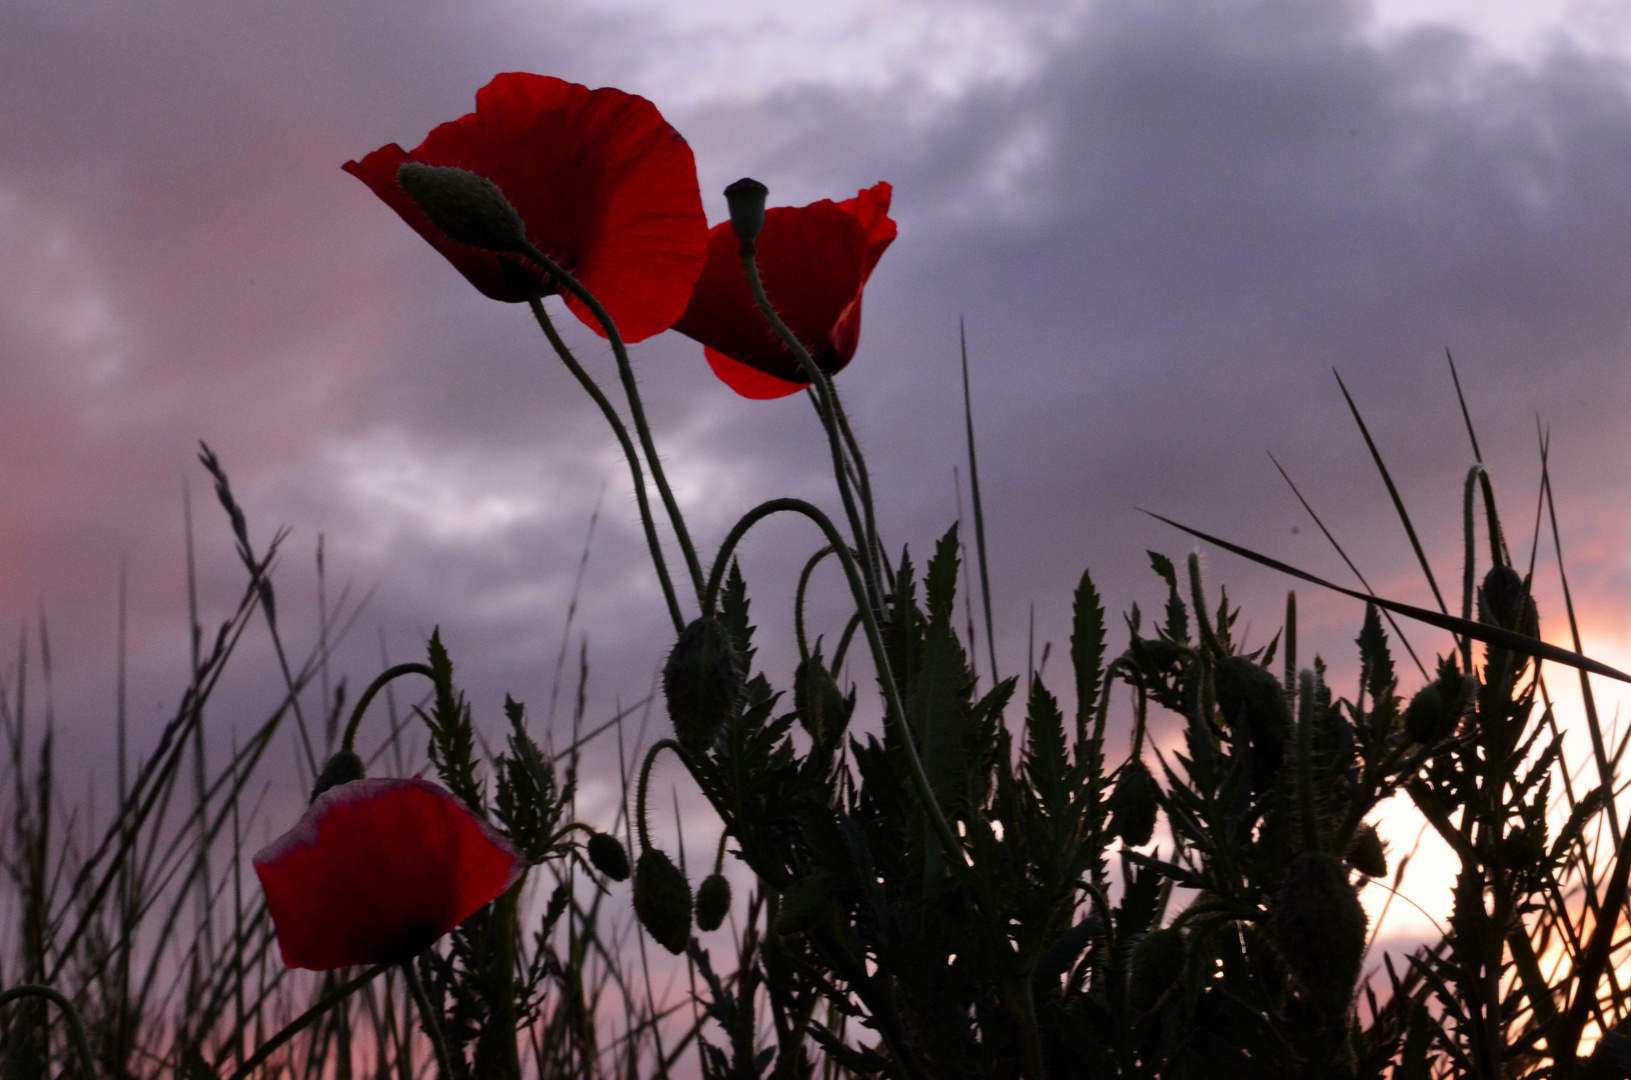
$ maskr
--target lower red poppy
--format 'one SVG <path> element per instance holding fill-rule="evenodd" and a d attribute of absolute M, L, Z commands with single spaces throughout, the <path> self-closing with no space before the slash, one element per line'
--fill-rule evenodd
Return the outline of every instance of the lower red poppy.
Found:
<path fill-rule="evenodd" d="M 318 797 L 294 828 L 254 856 L 253 862 L 264 891 L 284 961 L 290 967 L 323 970 L 352 965 L 400 962 L 418 954 L 512 885 L 524 872 L 525 862 L 515 847 L 449 792 L 428 780 L 362 779 L 337 786 Z"/>

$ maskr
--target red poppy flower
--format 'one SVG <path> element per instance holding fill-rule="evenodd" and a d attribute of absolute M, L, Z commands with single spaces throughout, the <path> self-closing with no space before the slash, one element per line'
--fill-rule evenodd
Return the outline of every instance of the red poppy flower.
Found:
<path fill-rule="evenodd" d="M 516 303 L 558 291 L 543 270 L 450 239 L 438 230 L 397 183 L 397 170 L 405 161 L 462 168 L 493 181 L 523 218 L 529 240 L 574 275 L 604 304 L 626 341 L 638 341 L 667 329 L 683 313 L 705 257 L 706 227 L 691 149 L 648 100 L 611 88 L 591 89 L 555 78 L 523 73 L 500 74 L 478 92 L 475 112 L 436 127 L 412 152 L 392 143 L 342 167 L 364 182 L 489 298 Z M 576 298 L 567 297 L 568 307 L 599 333 L 599 323 Z"/>
<path fill-rule="evenodd" d="M 515 847 L 445 789 L 427 780 L 376 778 L 344 783 L 319 795 L 294 828 L 254 856 L 254 867 L 261 882 L 286 966 L 322 970 L 352 965 L 398 962 L 418 954 L 512 885 L 522 874 L 525 863 Z"/>
<path fill-rule="evenodd" d="M 887 215 L 893 189 L 889 183 L 880 183 L 843 202 L 824 200 L 802 207 L 769 208 L 757 243 L 759 271 L 769 300 L 824 373 L 835 374 L 853 358 L 859 339 L 863 288 L 883 252 L 897 236 L 896 223 Z M 708 260 L 685 312 L 673 328 L 704 344 L 709 365 L 721 379 L 746 398 L 767 399 L 793 394 L 809 384 L 799 362 L 768 325 L 751 296 L 739 254 L 739 244 L 729 222 L 713 227 L 708 236 Z"/>

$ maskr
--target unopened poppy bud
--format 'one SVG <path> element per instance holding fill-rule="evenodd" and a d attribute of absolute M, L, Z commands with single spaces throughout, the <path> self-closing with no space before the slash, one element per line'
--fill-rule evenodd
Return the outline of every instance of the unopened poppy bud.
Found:
<path fill-rule="evenodd" d="M 816 872 L 792 884 L 782 896 L 775 924 L 776 932 L 783 935 L 800 933 L 812 928 L 828 910 L 831 900 L 831 887 L 825 873 Z"/>
<path fill-rule="evenodd" d="M 1330 854 L 1305 852 L 1291 864 L 1275 902 L 1272 929 L 1274 941 L 1285 963 L 1311 1003 L 1331 1017 L 1345 1013 L 1361 970 L 1368 920 L 1343 864 Z"/>
<path fill-rule="evenodd" d="M 1214 684 L 1219 712 L 1237 744 L 1243 738 L 1249 742 L 1252 758 L 1252 792 L 1257 795 L 1273 786 L 1281 766 L 1293 726 L 1290 709 L 1278 679 L 1260 664 L 1241 656 L 1227 656 L 1218 661 L 1214 671 Z"/>
<path fill-rule="evenodd" d="M 804 659 L 796 669 L 794 683 L 795 711 L 800 722 L 818 746 L 830 746 L 842 733 L 849 720 L 851 707 L 818 654 Z"/>
<path fill-rule="evenodd" d="M 1538 635 L 1538 614 L 1526 580 L 1510 567 L 1497 564 L 1486 574 L 1480 592 L 1480 615 L 1482 621 L 1533 637 Z"/>
<path fill-rule="evenodd" d="M 333 755 L 325 764 L 316 781 L 311 796 L 313 802 L 325 792 L 340 785 L 365 778 L 365 765 L 358 755 L 348 750 L 342 750 Z"/>
<path fill-rule="evenodd" d="M 450 166 L 434 166 L 408 160 L 397 169 L 397 183 L 441 232 L 454 241 L 489 251 L 510 252 L 522 249 L 525 244 L 525 227 L 519 214 L 494 181 L 464 169 Z"/>
<path fill-rule="evenodd" d="M 608 834 L 596 832 L 591 835 L 587 845 L 587 853 L 592 865 L 609 879 L 620 882 L 628 879 L 630 875 L 630 866 L 626 850 L 620 841 Z"/>
<path fill-rule="evenodd" d="M 727 629 L 718 619 L 705 616 L 692 621 L 682 632 L 669 656 L 663 671 L 663 686 L 677 741 L 689 753 L 703 753 L 711 747 L 721 727 L 737 708 L 743 686 L 744 666 Z"/>
<path fill-rule="evenodd" d="M 1147 1011 L 1154 1006 L 1161 996 L 1177 979 L 1182 972 L 1186 955 L 1186 943 L 1180 930 L 1171 927 L 1155 930 L 1145 935 L 1134 947 L 1131 956 L 1127 998 L 1136 1010 Z"/>
<path fill-rule="evenodd" d="M 1125 765 L 1108 801 L 1111 816 L 1110 832 L 1131 847 L 1142 846 L 1150 841 L 1156 821 L 1158 789 L 1155 780 L 1142 761 L 1135 759 Z"/>
<path fill-rule="evenodd" d="M 731 888 L 728 880 L 723 874 L 715 873 L 704 879 L 697 890 L 695 910 L 696 924 L 699 930 L 709 932 L 718 928 L 723 922 L 731 907 Z"/>
<path fill-rule="evenodd" d="M 1454 733 L 1456 727 L 1469 708 L 1476 690 L 1476 681 L 1451 668 L 1441 671 L 1439 678 L 1421 689 L 1412 699 L 1405 712 L 1405 728 L 1411 739 L 1419 744 L 1431 745 Z"/>
<path fill-rule="evenodd" d="M 638 919 L 655 941 L 675 955 L 683 953 L 689 940 L 692 917 L 692 895 L 686 878 L 663 851 L 649 847 L 640 856 L 635 867 L 633 883 L 633 902 Z"/>
<path fill-rule="evenodd" d="M 755 243 L 763 228 L 765 219 L 765 206 L 768 193 L 768 187 L 755 179 L 744 177 L 728 186 L 725 190 L 733 230 L 741 243 L 745 245 Z"/>
<path fill-rule="evenodd" d="M 1371 878 L 1381 878 L 1387 874 L 1387 865 L 1385 847 L 1374 825 L 1365 825 L 1355 833 L 1344 854 L 1345 861 L 1355 869 Z"/>

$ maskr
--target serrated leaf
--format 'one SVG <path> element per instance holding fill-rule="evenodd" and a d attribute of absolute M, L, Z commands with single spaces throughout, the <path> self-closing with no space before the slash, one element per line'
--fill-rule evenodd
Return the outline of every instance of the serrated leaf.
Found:
<path fill-rule="evenodd" d="M 1076 719 L 1078 735 L 1083 738 L 1099 698 L 1102 686 L 1105 631 L 1103 605 L 1088 571 L 1084 571 L 1074 595 L 1073 612 L 1073 628 L 1070 641 L 1071 657 L 1075 675 L 1077 700 Z"/>
<path fill-rule="evenodd" d="M 1056 700 L 1039 679 L 1033 677 L 1026 718 L 1025 767 L 1028 779 L 1049 819 L 1057 822 L 1068 808 L 1068 796 L 1065 781 L 1069 766 L 1065 754 L 1065 742 L 1062 715 Z"/>

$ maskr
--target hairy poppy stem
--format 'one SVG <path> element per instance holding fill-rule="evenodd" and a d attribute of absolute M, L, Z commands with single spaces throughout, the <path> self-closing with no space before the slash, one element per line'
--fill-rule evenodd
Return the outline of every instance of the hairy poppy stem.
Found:
<path fill-rule="evenodd" d="M 647 819 L 647 792 L 651 770 L 658 754 L 665 749 L 672 749 L 690 771 L 691 763 L 687 754 L 675 739 L 663 739 L 653 745 L 646 755 L 641 768 L 637 789 L 636 829 L 642 853 L 651 848 Z"/>
<path fill-rule="evenodd" d="M 566 270 L 529 242 L 523 240 L 521 254 L 544 269 L 568 291 L 590 309 L 603 328 L 612 349 L 640 442 L 653 477 L 682 551 L 696 591 L 700 594 L 703 582 L 701 566 L 682 514 L 670 488 L 652 437 L 625 344 L 618 328 L 598 299 Z M 541 307 L 535 299 L 528 302 Z"/>
<path fill-rule="evenodd" d="M 286 1025 L 260 1046 L 252 1056 L 231 1076 L 230 1080 L 244 1080 L 263 1064 L 280 1048 L 296 1035 L 351 994 L 371 981 L 387 969 L 389 965 L 381 964 L 369 968 L 353 979 L 337 988 L 305 1012 Z"/>
<path fill-rule="evenodd" d="M 54 988 L 40 984 L 22 984 L 0 993 L 0 1006 L 24 997 L 40 997 L 51 1001 L 61 1010 L 67 1019 L 76 1050 L 87 1078 L 95 1078 L 95 1062 L 82 1020 L 77 1010 L 67 998 Z"/>
<path fill-rule="evenodd" d="M 444 1080 L 454 1080 L 455 1075 L 438 1017 L 433 1009 L 415 969 L 413 958 L 400 962 L 408 988 L 421 1014 L 421 1024 L 432 1044 L 438 1063 L 440 1077 Z"/>
<path fill-rule="evenodd" d="M 666 563 L 655 527 L 640 461 L 626 428 L 609 399 L 583 368 L 559 334 L 539 300 L 535 298 L 528 301 L 535 318 L 559 357 L 599 407 L 624 451 L 632 476 L 635 495 L 649 551 L 677 633 L 683 631 L 686 624 Z M 688 539 L 683 539 L 682 546 L 688 545 Z M 681 528 L 678 535 L 685 536 Z"/>
<path fill-rule="evenodd" d="M 862 558 L 866 589 L 863 595 L 866 604 L 875 611 L 882 609 L 883 591 L 876 566 L 871 533 L 864 527 L 857 509 L 845 465 L 846 449 L 839 422 L 840 414 L 834 389 L 826 373 L 821 370 L 804 346 L 785 324 L 768 299 L 757 266 L 756 246 L 750 241 L 741 245 L 741 260 L 750 289 L 761 312 L 773 330 L 799 361 L 815 387 L 819 400 L 819 410 L 831 447 L 836 482 Z M 864 465 L 856 464 L 858 477 L 864 477 Z M 862 485 L 870 496 L 869 485 Z"/>
<path fill-rule="evenodd" d="M 435 672 L 424 663 L 408 662 L 391 667 L 374 679 L 359 699 L 346 726 L 341 745 L 343 751 L 354 752 L 355 739 L 363 716 L 368 706 L 382 689 L 397 678 L 411 674 L 420 674 L 435 681 Z"/>
<path fill-rule="evenodd" d="M 892 718 L 909 763 L 910 776 L 937 834 L 945 847 L 951 864 L 961 873 L 968 869 L 967 856 L 936 799 L 910 730 L 903 702 L 888 657 L 875 613 L 868 603 L 864 584 L 855 556 L 827 515 L 807 501 L 791 498 L 779 498 L 762 503 L 743 516 L 727 535 L 716 558 L 704 597 L 704 612 L 712 611 L 725 569 L 736 546 L 751 527 L 772 514 L 784 511 L 801 514 L 811 520 L 826 536 L 842 564 L 862 621 L 879 679 L 883 686 L 887 702 L 886 723 Z"/>

